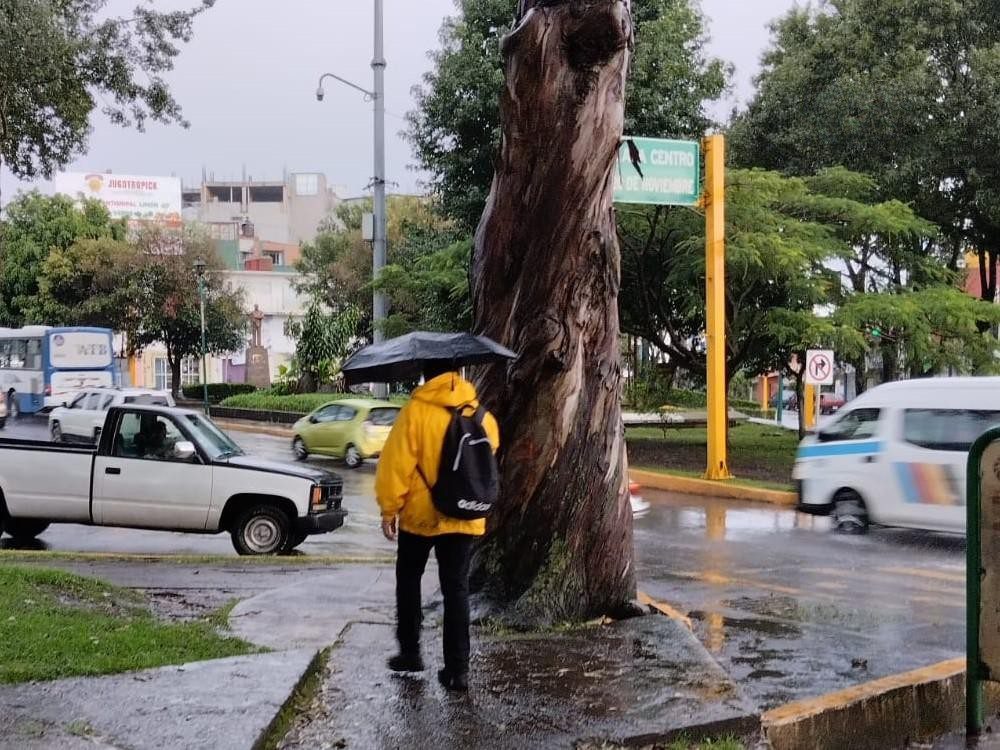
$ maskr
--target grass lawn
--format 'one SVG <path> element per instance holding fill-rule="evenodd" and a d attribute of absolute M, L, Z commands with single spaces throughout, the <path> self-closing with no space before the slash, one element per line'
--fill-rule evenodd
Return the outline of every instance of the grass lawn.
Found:
<path fill-rule="evenodd" d="M 0 568 L 0 682 L 7 683 L 85 675 L 99 675 L 258 652 L 256 647 L 239 639 L 220 635 L 217 629 L 219 618 L 187 623 L 169 623 L 156 619 L 148 610 L 139 594 L 91 579 L 49 569 L 22 567 L 3 564 Z"/>
<path fill-rule="evenodd" d="M 729 468 L 740 482 L 772 489 L 791 489 L 791 471 L 799 440 L 794 431 L 752 423 L 742 423 L 729 429 Z M 706 467 L 707 430 L 703 428 L 640 427 L 626 429 L 630 465 L 636 468 L 674 472 L 699 477 Z"/>

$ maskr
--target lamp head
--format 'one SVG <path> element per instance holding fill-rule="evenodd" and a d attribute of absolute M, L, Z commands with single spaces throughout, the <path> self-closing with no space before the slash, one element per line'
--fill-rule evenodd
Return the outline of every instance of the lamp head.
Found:
<path fill-rule="evenodd" d="M 323 101 L 325 93 L 323 87 L 319 86 L 316 91 L 316 95 L 317 101 Z"/>
<path fill-rule="evenodd" d="M 204 276 L 206 269 L 207 265 L 204 260 L 198 259 L 193 263 L 193 267 L 197 276 L 200 277 Z"/>

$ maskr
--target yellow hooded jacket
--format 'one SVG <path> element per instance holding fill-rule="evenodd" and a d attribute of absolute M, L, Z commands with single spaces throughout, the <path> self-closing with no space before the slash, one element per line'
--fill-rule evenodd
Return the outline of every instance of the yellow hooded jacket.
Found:
<path fill-rule="evenodd" d="M 438 512 L 432 501 L 429 488 L 417 470 L 418 465 L 431 486 L 436 482 L 445 432 L 451 420 L 451 412 L 446 408 L 470 404 L 477 408 L 479 404 L 474 386 L 456 372 L 439 375 L 416 389 L 410 400 L 401 410 L 382 451 L 376 472 L 375 491 L 383 519 L 399 515 L 399 529 L 422 537 L 456 533 L 480 536 L 485 533 L 485 519 L 465 521 L 448 517 Z M 499 430 L 495 418 L 487 412 L 483 424 L 494 452 L 499 448 Z"/>

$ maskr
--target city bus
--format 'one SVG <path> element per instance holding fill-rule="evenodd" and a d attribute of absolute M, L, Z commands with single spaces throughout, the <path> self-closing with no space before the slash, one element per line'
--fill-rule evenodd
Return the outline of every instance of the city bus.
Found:
<path fill-rule="evenodd" d="M 22 414 L 32 414 L 66 404 L 74 393 L 85 388 L 115 386 L 116 378 L 112 331 L 106 328 L 29 326 L 21 328 L 0 328 L 0 396 L 5 399 L 9 418 L 15 418 Z"/>

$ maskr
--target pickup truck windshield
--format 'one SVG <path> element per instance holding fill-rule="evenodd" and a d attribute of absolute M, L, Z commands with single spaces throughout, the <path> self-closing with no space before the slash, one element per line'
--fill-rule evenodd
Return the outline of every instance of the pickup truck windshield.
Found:
<path fill-rule="evenodd" d="M 183 421 L 200 445 L 209 455 L 212 460 L 217 460 L 239 455 L 243 455 L 242 449 L 210 420 L 200 415 L 189 414 L 183 416 Z"/>

